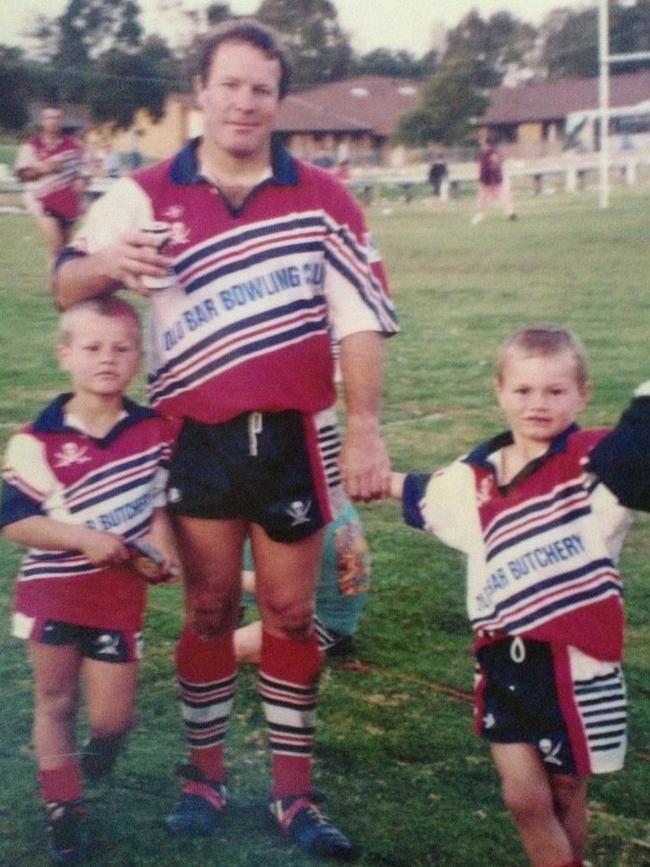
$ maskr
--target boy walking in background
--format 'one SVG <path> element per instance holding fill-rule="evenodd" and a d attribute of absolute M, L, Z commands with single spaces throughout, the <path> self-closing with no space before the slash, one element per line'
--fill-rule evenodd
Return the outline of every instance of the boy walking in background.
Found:
<path fill-rule="evenodd" d="M 133 721 L 146 583 L 130 551 L 145 540 L 158 554 L 154 578 L 162 581 L 177 569 L 178 559 L 164 503 L 172 431 L 161 418 L 125 398 L 123 393 L 138 369 L 142 353 L 140 325 L 136 310 L 121 299 L 102 297 L 73 306 L 61 316 L 58 353 L 61 366 L 71 377 L 74 392 L 62 395 L 9 441 L 5 465 L 1 520 L 6 537 L 28 549 L 18 575 L 12 626 L 13 635 L 27 641 L 35 683 L 35 702 L 33 736 L 41 792 L 48 817 L 48 846 L 55 863 L 79 863 L 86 853 L 85 809 L 82 798 L 81 771 L 91 780 L 109 773 Z M 78 758 L 75 734 L 81 678 L 87 699 L 90 739 Z"/>
<path fill-rule="evenodd" d="M 587 782 L 590 774 L 620 770 L 626 749 L 626 695 L 621 665 L 623 630 L 621 580 L 615 564 L 630 518 L 611 492 L 586 470 L 589 453 L 608 431 L 579 429 L 574 421 L 591 394 L 584 350 L 578 339 L 564 328 L 541 326 L 520 329 L 502 348 L 497 369 L 496 394 L 511 428 L 434 474 L 421 475 L 392 474 L 391 495 L 402 500 L 405 521 L 415 527 L 427 530 L 467 555 L 467 609 L 474 633 L 477 674 L 475 689 L 475 727 L 488 741 L 501 780 L 503 796 L 533 867 L 581 867 L 587 835 Z"/>

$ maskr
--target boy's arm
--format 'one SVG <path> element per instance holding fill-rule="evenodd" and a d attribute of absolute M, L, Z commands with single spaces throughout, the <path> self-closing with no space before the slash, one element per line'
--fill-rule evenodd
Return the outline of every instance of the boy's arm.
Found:
<path fill-rule="evenodd" d="M 650 380 L 637 388 L 633 399 L 614 429 L 600 441 L 591 453 L 589 459 L 589 470 L 595 474 L 617 498 L 621 504 L 629 508 L 650 511 Z"/>
<path fill-rule="evenodd" d="M 43 516 L 32 515 L 3 526 L 3 534 L 11 541 L 23 547 L 62 551 L 78 551 L 84 554 L 93 565 L 103 565 L 121 562 L 128 558 L 128 552 L 121 537 L 113 534 L 59 521 Z"/>
<path fill-rule="evenodd" d="M 394 499 L 401 500 L 403 495 L 404 485 L 406 478 L 406 473 L 391 472 L 390 479 L 389 496 Z"/>

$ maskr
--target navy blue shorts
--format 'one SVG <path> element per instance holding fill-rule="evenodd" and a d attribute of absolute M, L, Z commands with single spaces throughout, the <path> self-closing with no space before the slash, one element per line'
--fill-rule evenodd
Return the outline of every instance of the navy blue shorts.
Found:
<path fill-rule="evenodd" d="M 620 664 L 595 659 L 570 646 L 553 646 L 547 643 L 514 637 L 488 644 L 477 651 L 478 669 L 475 689 L 476 709 L 476 727 L 479 734 L 494 743 L 530 743 L 536 749 L 549 773 L 571 774 L 607 773 L 622 768 L 626 745 L 626 706 L 625 683 Z"/>
<path fill-rule="evenodd" d="M 276 413 L 249 413 L 215 426 L 185 419 L 178 441 L 171 467 L 169 485 L 169 511 L 175 515 L 208 519 L 230 519 L 241 518 L 261 526 L 272 540 L 285 543 L 300 541 L 325 526 L 332 519 L 331 488 L 339 482 L 336 461 L 339 440 L 335 424 L 319 423 L 319 416 L 305 416 L 295 410 Z"/>
<path fill-rule="evenodd" d="M 142 655 L 142 641 L 140 632 L 133 633 L 117 630 L 86 627 L 53 620 L 46 620 L 30 638 L 38 643 L 53 646 L 63 646 L 72 645 L 76 647 L 84 658 L 111 663 L 125 663 L 140 659 Z"/>

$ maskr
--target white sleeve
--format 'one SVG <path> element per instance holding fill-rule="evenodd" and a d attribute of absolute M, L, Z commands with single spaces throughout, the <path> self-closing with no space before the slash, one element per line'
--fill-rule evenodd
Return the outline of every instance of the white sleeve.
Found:
<path fill-rule="evenodd" d="M 125 232 L 137 230 L 153 220 L 153 210 L 150 200 L 142 188 L 128 176 L 117 180 L 110 186 L 107 192 L 94 202 L 87 214 L 79 231 L 75 236 L 72 246 L 86 253 L 93 253 L 113 243 Z"/>
<path fill-rule="evenodd" d="M 43 444 L 34 437 L 27 433 L 18 433 L 10 439 L 6 453 L 3 474 L 4 480 L 19 490 L 25 496 L 37 503 L 43 504 L 56 486 L 56 480 L 47 462 Z"/>
<path fill-rule="evenodd" d="M 444 543 L 467 554 L 475 547 L 477 538 L 481 536 L 474 477 L 474 473 L 469 465 L 459 460 L 432 475 L 420 505 L 424 528 Z"/>
<path fill-rule="evenodd" d="M 591 494 L 591 503 L 594 520 L 599 529 L 599 536 L 604 540 L 610 556 L 615 564 L 618 560 L 621 548 L 633 519 L 632 514 L 628 509 L 621 505 L 613 493 L 602 483 L 598 483 Z"/>
<path fill-rule="evenodd" d="M 19 147 L 15 163 L 14 170 L 18 172 L 26 168 L 31 168 L 37 161 L 37 157 L 33 147 L 30 143 L 26 142 Z"/>

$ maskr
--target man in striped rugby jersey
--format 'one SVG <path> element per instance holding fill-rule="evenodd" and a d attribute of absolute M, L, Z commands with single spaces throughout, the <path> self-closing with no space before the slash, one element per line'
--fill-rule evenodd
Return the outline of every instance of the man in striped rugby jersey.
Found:
<path fill-rule="evenodd" d="M 17 176 L 26 184 L 25 197 L 28 209 L 37 219 L 46 240 L 51 266 L 69 239 L 74 223 L 82 211 L 82 194 L 87 180 L 83 175 L 83 147 L 78 140 L 62 131 L 62 110 L 52 105 L 43 107 L 40 114 L 41 130 L 27 139 L 19 148 L 15 168 Z"/>
<path fill-rule="evenodd" d="M 477 670 L 475 689 L 476 731 L 488 740 L 501 781 L 503 794 L 533 867 L 581 867 L 587 836 L 587 782 L 590 774 L 620 770 L 626 749 L 626 694 L 622 669 L 623 617 L 621 580 L 615 565 L 631 517 L 607 487 L 587 469 L 590 452 L 608 434 L 606 430 L 580 430 L 574 421 L 591 393 L 582 343 L 565 328 L 543 325 L 521 328 L 504 344 L 497 365 L 496 393 L 510 429 L 479 446 L 444 469 L 428 475 L 392 473 L 391 494 L 401 500 L 406 523 L 429 532 L 467 555 L 467 609 L 474 633 Z"/>
<path fill-rule="evenodd" d="M 369 238 L 361 210 L 341 183 L 323 170 L 292 157 L 272 135 L 281 100 L 289 86 L 291 65 L 275 34 L 255 21 L 225 23 L 205 40 L 195 91 L 204 116 L 204 133 L 172 159 L 119 180 L 92 209 L 73 246 L 61 257 L 53 287 L 60 305 L 124 286 L 151 297 L 150 397 L 159 411 L 183 419 L 170 485 L 170 506 L 176 518 L 187 580 L 187 619 L 178 645 L 177 664 L 190 757 L 181 801 L 167 819 L 169 831 L 181 835 L 209 834 L 217 827 L 226 796 L 223 745 L 237 677 L 232 638 L 239 612 L 241 562 L 244 539 L 250 535 L 263 631 L 260 667 L 260 689 L 270 735 L 273 779 L 270 808 L 281 830 L 315 854 L 349 858 L 352 844 L 323 817 L 310 776 L 320 658 L 312 626 L 313 602 L 325 526 L 342 509 L 341 483 L 352 499 L 370 500 L 388 488 L 390 467 L 378 426 L 384 337 L 398 330 L 379 257 Z M 330 337 L 332 328 L 340 341 L 347 423 L 342 445 L 337 432 Z M 171 238 L 162 252 L 152 234 L 140 231 L 153 221 L 169 223 Z M 148 278 L 166 277 L 166 288 L 152 291 L 145 286 Z"/>

